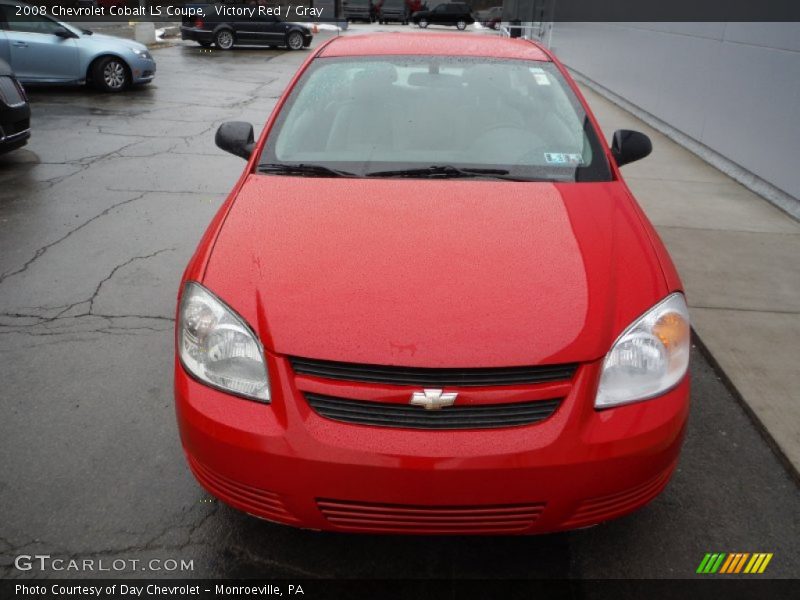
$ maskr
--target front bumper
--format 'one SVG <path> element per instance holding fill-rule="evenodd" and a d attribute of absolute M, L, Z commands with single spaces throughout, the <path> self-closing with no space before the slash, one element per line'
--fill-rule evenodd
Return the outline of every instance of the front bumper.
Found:
<path fill-rule="evenodd" d="M 386 386 L 325 381 L 293 374 L 286 358 L 268 355 L 273 397 L 271 406 L 236 398 L 196 382 L 176 363 L 175 387 L 177 416 L 184 449 L 195 477 L 212 494 L 236 508 L 265 519 L 318 530 L 402 533 L 476 533 L 480 534 L 539 533 L 588 526 L 629 513 L 650 501 L 665 487 L 677 462 L 688 413 L 689 376 L 677 387 L 658 399 L 598 412 L 592 406 L 601 362 L 580 366 L 558 410 L 544 422 L 513 428 L 451 431 L 398 429 L 347 424 L 325 419 L 309 408 L 302 391 L 354 396 L 386 393 Z M 472 388 L 463 394 L 506 394 L 511 399 L 527 392 L 516 386 L 501 391 Z M 547 384 L 535 386 L 542 395 L 548 394 Z M 410 395 L 416 388 L 401 389 Z"/>
<path fill-rule="evenodd" d="M 154 79 L 156 72 L 156 62 L 151 58 L 144 58 L 137 55 L 134 59 L 130 60 L 129 63 L 131 69 L 132 81 L 133 85 L 149 83 Z"/>
<path fill-rule="evenodd" d="M 10 107 L 0 103 L 0 153 L 4 153 L 16 149 L 25 145 L 30 137 L 30 104 L 26 103 Z"/>

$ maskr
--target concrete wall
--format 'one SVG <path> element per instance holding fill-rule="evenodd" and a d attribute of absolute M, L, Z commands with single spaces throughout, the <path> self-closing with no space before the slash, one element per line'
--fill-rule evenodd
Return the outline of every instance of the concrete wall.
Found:
<path fill-rule="evenodd" d="M 551 47 L 568 66 L 793 197 L 800 200 L 800 23 L 555 23 Z"/>

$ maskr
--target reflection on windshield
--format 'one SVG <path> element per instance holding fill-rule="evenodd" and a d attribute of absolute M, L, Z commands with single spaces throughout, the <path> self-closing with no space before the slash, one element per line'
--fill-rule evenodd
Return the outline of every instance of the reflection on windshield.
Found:
<path fill-rule="evenodd" d="M 450 57 L 400 57 L 316 60 L 298 84 L 270 134 L 261 163 L 317 165 L 361 175 L 399 176 L 410 170 L 409 176 L 432 177 L 449 176 L 435 167 L 448 166 L 450 176 L 482 175 L 526 180 L 583 181 L 609 180 L 610 176 L 601 148 L 583 109 L 554 65 L 543 62 Z"/>

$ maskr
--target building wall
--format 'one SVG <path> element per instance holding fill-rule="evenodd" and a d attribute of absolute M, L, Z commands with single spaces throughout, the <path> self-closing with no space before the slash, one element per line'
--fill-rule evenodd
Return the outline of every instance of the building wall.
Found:
<path fill-rule="evenodd" d="M 594 81 L 795 198 L 800 200 L 800 23 L 555 23 L 552 36 L 552 47 L 565 64 Z"/>

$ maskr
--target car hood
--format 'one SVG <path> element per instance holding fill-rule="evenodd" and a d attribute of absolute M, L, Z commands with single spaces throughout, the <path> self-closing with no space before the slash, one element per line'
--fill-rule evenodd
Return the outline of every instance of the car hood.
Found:
<path fill-rule="evenodd" d="M 551 184 L 469 180 L 337 179 L 250 175 L 226 217 L 207 265 L 202 282 L 254 326 L 268 350 L 281 354 L 349 362 L 432 367 L 483 367 L 546 364 L 591 360 L 602 357 L 623 328 L 668 292 L 648 231 L 622 183 Z"/>
<path fill-rule="evenodd" d="M 96 33 L 89 35 L 81 34 L 77 40 L 80 45 L 88 48 L 89 47 L 120 53 L 130 53 L 132 48 L 135 48 L 144 51 L 148 50 L 145 45 L 135 41 L 119 37 Z"/>

